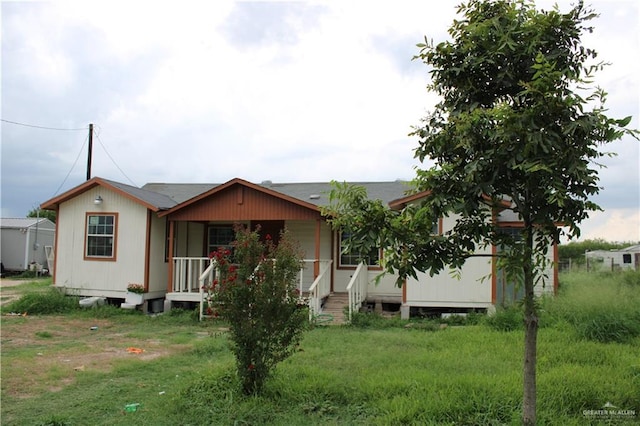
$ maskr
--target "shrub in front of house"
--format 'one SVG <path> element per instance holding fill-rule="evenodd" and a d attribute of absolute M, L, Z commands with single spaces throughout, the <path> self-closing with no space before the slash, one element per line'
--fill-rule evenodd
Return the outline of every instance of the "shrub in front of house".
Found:
<path fill-rule="evenodd" d="M 523 329 L 524 327 L 524 315 L 521 308 L 517 305 L 502 307 L 497 308 L 494 314 L 485 317 L 485 324 L 494 330 L 506 332 Z"/>
<path fill-rule="evenodd" d="M 236 230 L 236 240 L 233 244 L 233 251 L 222 248 L 210 254 L 217 266 L 216 278 L 205 288 L 209 293 L 208 315 L 220 318 L 229 324 L 230 338 L 243 394 L 258 394 L 276 365 L 294 352 L 308 323 L 308 312 L 306 303 L 300 298 L 296 287 L 303 256 L 298 245 L 285 230 L 276 245 L 268 234 L 262 241 L 258 230 L 251 232 L 239 226 Z"/>

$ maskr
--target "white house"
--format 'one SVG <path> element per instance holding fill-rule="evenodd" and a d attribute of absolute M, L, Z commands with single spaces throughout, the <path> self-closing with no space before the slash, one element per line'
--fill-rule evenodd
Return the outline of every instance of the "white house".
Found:
<path fill-rule="evenodd" d="M 633 245 L 622 249 L 614 250 L 599 250 L 589 251 L 585 253 L 586 262 L 589 269 L 602 270 L 615 270 L 620 269 L 624 270 L 631 269 L 640 269 L 640 245 Z"/>
<path fill-rule="evenodd" d="M 31 265 L 39 271 L 49 268 L 48 262 L 54 242 L 55 224 L 47 218 L 1 218 L 0 223 L 0 238 L 1 244 L 0 253 L 2 265 L 5 270 L 15 272 L 21 272 L 30 269 Z"/>
<path fill-rule="evenodd" d="M 469 261 L 459 281 L 451 278 L 445 272 L 435 277 L 409 281 L 401 288 L 395 287 L 395 276 L 385 276 L 377 285 L 373 280 L 381 271 L 380 266 L 358 264 L 357 257 L 343 252 L 341 232 L 332 230 L 320 212 L 320 206 L 328 204 L 327 195 L 331 188 L 330 183 L 274 183 L 267 181 L 257 184 L 236 178 L 222 184 L 181 184 L 151 183 L 139 188 L 96 177 L 44 203 L 41 208 L 57 210 L 56 254 L 54 284 L 74 294 L 124 299 L 128 283 L 144 284 L 146 302 L 153 301 L 151 310 L 156 310 L 156 301 L 164 300 L 166 308 L 178 302 L 198 302 L 203 299 L 200 290 L 209 262 L 208 253 L 221 246 L 229 245 L 233 239 L 233 225 L 240 223 L 253 228 L 260 224 L 263 235 L 277 236 L 285 226 L 299 242 L 306 254 L 305 265 L 300 274 L 299 289 L 310 294 L 312 311 L 319 313 L 326 301 L 339 294 L 349 294 L 352 308 L 357 309 L 362 303 L 403 305 L 406 313 L 413 308 L 437 308 L 443 310 L 486 309 L 516 296 L 506 283 L 501 283 L 491 257 Z M 407 182 L 361 182 L 371 199 L 379 199 L 395 208 L 415 200 L 416 196 L 406 197 Z M 441 220 L 441 231 L 451 226 L 451 217 Z M 557 287 L 557 277 L 552 270 L 550 290 Z M 505 221 L 505 226 L 515 226 L 512 221 Z"/>

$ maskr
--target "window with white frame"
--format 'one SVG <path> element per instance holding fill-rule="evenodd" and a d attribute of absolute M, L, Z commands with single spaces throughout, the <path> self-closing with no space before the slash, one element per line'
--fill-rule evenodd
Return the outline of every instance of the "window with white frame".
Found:
<path fill-rule="evenodd" d="M 116 221 L 116 214 L 95 214 L 91 213 L 87 214 L 86 227 L 86 248 L 85 257 L 97 259 L 115 259 Z"/>
<path fill-rule="evenodd" d="M 342 231 L 340 234 L 340 244 L 339 249 L 340 257 L 339 255 L 340 262 L 339 266 L 344 267 L 356 267 L 363 259 L 367 265 L 374 266 L 379 265 L 380 259 L 380 248 L 376 248 L 372 250 L 367 254 L 363 254 L 358 252 L 346 251 L 346 245 L 351 233 L 347 231 Z"/>

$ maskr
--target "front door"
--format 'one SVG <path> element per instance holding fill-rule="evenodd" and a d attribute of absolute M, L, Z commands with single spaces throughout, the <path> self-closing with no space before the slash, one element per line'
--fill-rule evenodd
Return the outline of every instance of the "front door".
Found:
<path fill-rule="evenodd" d="M 500 306 L 507 307 L 513 305 L 515 302 L 524 298 L 524 289 L 522 285 L 507 279 L 506 272 L 503 270 L 496 270 L 496 304 Z M 510 234 L 516 241 L 521 239 L 522 228 L 509 228 L 505 227 L 500 229 L 500 232 Z M 498 255 L 506 249 L 498 245 L 496 254 Z"/>
<path fill-rule="evenodd" d="M 265 242 L 267 235 L 269 235 L 272 241 L 277 245 L 279 241 L 280 234 L 284 229 L 284 220 L 265 220 L 263 221 L 251 221 L 251 230 L 255 231 L 258 225 L 260 226 L 260 241 Z"/>

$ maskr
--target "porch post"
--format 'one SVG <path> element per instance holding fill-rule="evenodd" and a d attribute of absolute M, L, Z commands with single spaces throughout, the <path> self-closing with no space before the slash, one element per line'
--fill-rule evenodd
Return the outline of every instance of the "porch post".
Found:
<path fill-rule="evenodd" d="M 152 210 L 147 209 L 147 221 L 146 225 L 145 248 L 144 271 L 144 284 L 145 292 L 149 292 L 149 285 L 150 263 L 151 240 L 152 216 Z"/>
<path fill-rule="evenodd" d="M 407 303 L 407 280 L 405 279 L 402 286 L 402 303 L 400 309 L 401 315 L 401 319 L 409 319 L 410 317 L 410 307 Z"/>
<path fill-rule="evenodd" d="M 321 219 L 316 219 L 315 240 L 315 250 L 314 273 L 314 279 L 318 277 L 319 273 L 319 261 L 321 253 L 320 251 Z"/>
<path fill-rule="evenodd" d="M 169 219 L 169 229 L 168 244 L 169 244 L 168 251 L 168 263 L 169 261 L 168 270 L 168 285 L 167 292 L 172 292 L 173 288 L 174 264 L 173 258 L 174 254 L 173 247 L 174 249 L 174 228 L 175 222 Z"/>

